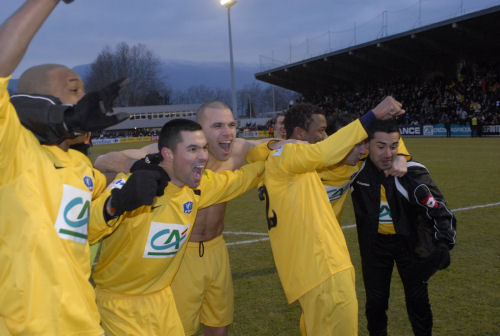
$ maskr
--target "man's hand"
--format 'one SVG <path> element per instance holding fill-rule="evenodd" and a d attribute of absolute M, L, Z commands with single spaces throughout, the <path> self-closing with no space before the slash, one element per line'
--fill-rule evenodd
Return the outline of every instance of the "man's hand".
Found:
<path fill-rule="evenodd" d="M 393 97 L 388 96 L 383 100 L 372 110 L 377 119 L 384 120 L 390 119 L 397 116 L 405 113 L 405 109 L 402 109 L 402 104 L 394 99 Z"/>
<path fill-rule="evenodd" d="M 165 182 L 165 175 L 168 176 L 165 172 L 162 173 L 155 170 L 136 170 L 129 178 L 121 189 L 116 188 L 112 190 L 110 201 L 110 211 L 107 212 L 111 216 L 119 216 L 126 211 L 131 211 L 145 205 L 152 205 L 155 197 L 162 195 L 167 184 L 168 180 Z"/>
<path fill-rule="evenodd" d="M 134 173 L 137 171 L 152 171 L 160 173 L 160 178 L 158 179 L 157 196 L 161 196 L 164 194 L 164 190 L 170 180 L 169 176 L 162 167 L 159 166 L 159 164 L 162 160 L 162 157 L 160 153 L 153 153 L 147 155 L 141 159 L 136 161 L 130 168 L 130 172 Z"/>
<path fill-rule="evenodd" d="M 405 156 L 400 155 L 396 155 L 392 163 L 392 167 L 391 168 L 384 171 L 385 175 L 386 176 L 390 176 L 389 175 L 397 177 L 401 177 L 405 175 L 407 172 L 407 161 L 405 157 Z"/>
<path fill-rule="evenodd" d="M 72 108 L 65 113 L 64 120 L 70 132 L 79 133 L 90 131 L 99 131 L 129 118 L 129 114 L 124 112 L 113 114 L 112 106 L 114 101 L 118 96 L 121 90 L 128 84 L 129 80 L 126 78 L 113 82 L 102 90 L 88 93 Z"/>

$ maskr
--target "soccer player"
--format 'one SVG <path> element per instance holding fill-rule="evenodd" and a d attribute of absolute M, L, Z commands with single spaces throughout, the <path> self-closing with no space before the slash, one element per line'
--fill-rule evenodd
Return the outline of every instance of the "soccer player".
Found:
<path fill-rule="evenodd" d="M 40 0 L 27 2 L 0 27 L 0 41 L 3 47 L 0 59 L 0 165 L 2 172 L 0 179 L 0 210 L 2 214 L 0 258 L 0 324 L 7 334 L 52 335 L 70 334 L 91 335 L 103 335 L 93 289 L 88 281 L 90 274 L 89 234 L 100 225 L 106 227 L 102 213 L 105 198 L 95 199 L 105 188 L 105 178 L 93 168 L 87 157 L 69 147 L 83 141 L 89 136 L 88 131 L 99 130 L 123 120 L 124 115 L 107 115 L 111 110 L 111 105 L 121 86 L 115 83 L 100 91 L 84 95 L 83 82 L 77 74 L 62 65 L 43 65 L 30 68 L 21 77 L 17 88 L 25 93 L 9 98 L 7 88 L 10 73 L 15 69 L 35 33 L 57 4 L 55 0 Z M 89 226 L 89 208 L 96 208 L 94 225 Z M 129 198 L 134 201 L 134 193 Z"/>
<path fill-rule="evenodd" d="M 394 262 L 403 283 L 408 314 L 415 335 L 432 335 L 432 314 L 428 294 L 428 279 L 435 271 L 448 267 L 450 260 L 448 250 L 454 247 L 456 231 L 456 220 L 452 212 L 448 209 L 441 193 L 432 180 L 426 167 L 419 163 L 412 161 L 408 162 L 408 173 L 399 178 L 386 175 L 385 171 L 390 168 L 398 147 L 400 136 L 397 124 L 393 120 L 374 123 L 369 134 L 369 157 L 352 185 L 352 197 L 356 218 L 359 245 L 361 254 L 363 277 L 366 293 L 366 305 L 365 309 L 370 335 L 387 335 L 387 314 L 390 285 Z"/>
<path fill-rule="evenodd" d="M 191 236 L 188 243 L 183 261 L 172 284 L 172 288 L 179 313 L 187 335 L 194 335 L 202 323 L 205 335 L 227 335 L 228 326 L 232 323 L 234 307 L 233 288 L 227 248 L 222 235 L 224 227 L 224 219 L 226 203 L 220 203 L 198 211 Z M 241 167 L 245 160 L 245 156 L 258 142 L 247 141 L 236 137 L 236 123 L 232 112 L 227 105 L 219 101 L 210 101 L 201 105 L 197 112 L 197 120 L 201 125 L 208 143 L 208 153 L 207 168 L 213 171 L 218 172 L 237 169 Z M 152 144 L 142 148 L 109 153 L 96 158 L 95 166 L 109 176 L 113 176 L 120 171 L 128 172 L 133 163 L 148 154 L 158 152 L 157 144 Z"/>
<path fill-rule="evenodd" d="M 102 188 L 93 178 L 92 171 L 83 160 L 80 173 L 86 176 L 77 181 L 68 176 L 63 178 L 69 160 L 79 156 L 75 152 L 65 156 L 64 152 L 75 139 L 63 141 L 58 148 L 41 147 L 38 139 L 20 123 L 16 110 L 10 101 L 7 86 L 12 73 L 21 60 L 34 35 L 59 2 L 55 0 L 39 0 L 26 2 L 0 26 L 0 42 L 2 49 L 0 60 L 0 159 L 0 212 L 2 216 L 0 230 L 2 241 L 0 248 L 0 323 L 3 333 L 17 335 L 102 335 L 103 331 L 99 324 L 99 318 L 95 304 L 93 291 L 86 277 L 86 271 L 80 267 L 88 246 L 85 235 L 88 221 L 88 204 L 92 187 Z M 75 104 L 83 95 L 81 80 L 66 68 L 56 68 L 50 77 L 50 94 L 59 96 L 67 104 Z M 112 125 L 104 114 L 84 108 L 77 109 L 71 105 L 62 106 L 59 101 L 51 111 L 55 120 L 57 115 L 65 120 L 70 130 L 82 125 L 68 119 L 69 114 L 80 117 L 90 122 L 103 122 L 104 127 Z M 59 230 L 79 216 L 70 233 Z M 46 115 L 45 122 L 53 119 Z M 64 184 L 69 180 L 72 187 Z"/>
<path fill-rule="evenodd" d="M 100 256 L 93 273 L 93 278 L 96 284 L 97 301 L 106 334 L 113 335 L 133 334 L 138 335 L 184 335 L 183 327 L 178 314 L 170 286 L 186 250 L 198 209 L 207 207 L 230 200 L 255 186 L 263 169 L 263 162 L 247 165 L 236 171 L 224 171 L 217 173 L 204 169 L 209 157 L 207 150 L 208 144 L 200 125 L 192 120 L 174 119 L 163 126 L 158 144 L 162 159 L 159 165 L 171 179 L 163 196 L 156 198 L 151 207 L 144 207 L 122 216 L 120 226 L 108 237 L 102 241 Z M 121 174 L 112 186 L 121 185 Z M 227 152 L 228 146 L 225 142 L 223 146 Z M 113 190 L 110 203 L 113 203 Z"/>
<path fill-rule="evenodd" d="M 306 139 L 315 144 L 286 144 L 270 154 L 266 160 L 264 178 L 264 190 L 267 200 L 267 219 L 272 250 L 279 277 L 289 303 L 299 300 L 303 314 L 301 321 L 301 331 L 303 335 L 357 335 L 357 302 L 354 284 L 354 272 L 343 234 L 330 204 L 317 170 L 337 164 L 349 153 L 353 146 L 365 139 L 367 135 L 365 128 L 376 118 L 390 118 L 405 112 L 399 103 L 389 96 L 359 120 L 355 121 L 324 140 L 326 123 L 319 108 L 310 104 L 296 104 L 286 113 L 285 124 L 288 138 Z M 311 118 L 304 117 L 304 113 L 313 116 Z"/>

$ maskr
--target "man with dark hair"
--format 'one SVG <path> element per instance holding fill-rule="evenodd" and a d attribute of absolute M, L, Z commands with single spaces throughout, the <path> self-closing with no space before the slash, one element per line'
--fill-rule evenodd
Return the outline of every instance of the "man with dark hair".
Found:
<path fill-rule="evenodd" d="M 266 214 L 271 245 L 279 277 L 289 303 L 299 300 L 302 309 L 301 324 L 301 335 L 357 335 L 358 326 L 357 315 L 357 303 L 354 280 L 354 272 L 345 240 L 317 171 L 334 165 L 342 161 L 354 146 L 366 138 L 367 134 L 365 130 L 376 118 L 389 118 L 404 113 L 400 104 L 391 97 L 387 97 L 371 111 L 326 139 L 326 121 L 319 108 L 310 104 L 295 104 L 287 113 L 285 120 L 287 138 L 307 141 L 312 144 L 296 143 L 289 143 L 282 146 L 268 156 L 265 166 L 264 183 L 261 194 L 266 197 Z"/>
<path fill-rule="evenodd" d="M 291 138 L 292 136 L 296 139 L 308 141 L 310 143 L 315 143 L 324 139 L 327 137 L 326 130 L 326 118 L 324 112 L 319 106 L 309 103 L 298 103 L 293 105 L 287 112 L 284 122 L 284 126 L 286 131 L 287 139 Z"/>
<path fill-rule="evenodd" d="M 177 308 L 187 335 L 194 335 L 202 323 L 205 335 L 227 335 L 229 326 L 232 322 L 234 309 L 233 288 L 228 252 L 222 235 L 224 228 L 224 219 L 226 203 L 219 203 L 198 211 L 183 261 L 172 284 Z M 232 111 L 225 103 L 218 101 L 209 101 L 198 107 L 196 119 L 202 128 L 208 144 L 208 151 L 207 168 L 215 172 L 238 169 L 244 164 L 247 153 L 254 147 L 256 142 L 236 138 L 236 123 Z M 97 158 L 95 164 L 97 168 L 107 172 L 109 177 L 119 172 L 128 172 L 131 166 L 138 160 L 149 154 L 158 152 L 157 144 L 151 144 L 139 149 L 135 149 L 118 152 L 111 152 Z"/>
<path fill-rule="evenodd" d="M 369 333 L 374 336 L 387 335 L 387 312 L 392 271 L 395 262 L 404 287 L 407 310 L 415 335 L 432 335 L 432 314 L 429 301 L 427 281 L 433 273 L 448 266 L 450 261 L 448 251 L 455 245 L 456 220 L 452 212 L 448 209 L 441 193 L 432 180 L 425 166 L 413 161 L 408 162 L 408 172 L 402 177 L 386 176 L 385 171 L 390 168 L 396 154 L 400 137 L 397 122 L 391 121 L 376 121 L 370 128 L 369 141 L 369 157 L 352 185 L 352 197 L 356 218 L 359 245 L 361 254 L 363 277 L 366 293 L 366 313 Z"/>
<path fill-rule="evenodd" d="M 246 165 L 235 171 L 224 171 L 216 173 L 205 168 L 209 158 L 207 141 L 200 125 L 193 121 L 182 119 L 176 119 L 165 124 L 160 134 L 159 145 L 161 160 L 157 166 L 167 174 L 170 180 L 162 196 L 155 198 L 151 207 L 147 206 L 125 214 L 120 219 L 121 223 L 111 235 L 102 241 L 100 255 L 93 273 L 96 289 L 97 302 L 106 334 L 115 335 L 184 335 L 184 330 L 178 314 L 171 288 L 171 284 L 184 256 L 193 228 L 198 209 L 225 202 L 240 195 L 255 186 L 263 169 L 263 162 Z M 132 166 L 132 175 L 119 174 L 111 186 L 119 188 L 127 178 L 131 178 L 137 173 Z M 111 203 L 115 194 L 111 190 Z"/>

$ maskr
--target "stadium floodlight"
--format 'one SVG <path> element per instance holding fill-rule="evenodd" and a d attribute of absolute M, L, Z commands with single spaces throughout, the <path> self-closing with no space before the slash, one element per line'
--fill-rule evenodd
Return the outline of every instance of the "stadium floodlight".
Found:
<path fill-rule="evenodd" d="M 238 0 L 220 0 L 221 5 L 227 8 L 228 18 L 229 45 L 230 59 L 230 71 L 231 79 L 232 101 L 232 109 L 234 114 L 238 117 L 237 107 L 236 100 L 236 92 L 235 88 L 234 69 L 233 52 L 232 43 L 231 25 L 230 14 L 230 9 Z"/>
<path fill-rule="evenodd" d="M 220 4 L 225 7 L 228 8 L 232 7 L 237 1 L 238 0 L 220 0 Z"/>

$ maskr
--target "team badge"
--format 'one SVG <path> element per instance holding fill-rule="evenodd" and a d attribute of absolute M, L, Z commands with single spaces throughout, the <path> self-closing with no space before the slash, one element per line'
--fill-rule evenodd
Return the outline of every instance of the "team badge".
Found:
<path fill-rule="evenodd" d="M 85 176 L 83 179 L 84 184 L 86 185 L 90 192 L 91 191 L 92 193 L 93 189 L 93 181 L 89 176 Z"/>
<path fill-rule="evenodd" d="M 193 202 L 189 201 L 183 204 L 183 212 L 186 214 L 190 214 L 192 211 L 193 206 Z"/>
<path fill-rule="evenodd" d="M 109 189 L 114 189 L 116 188 L 121 189 L 124 185 L 126 182 L 126 180 L 122 178 L 120 179 L 114 180 L 114 181 L 110 183 L 110 185 L 106 188 Z"/>

